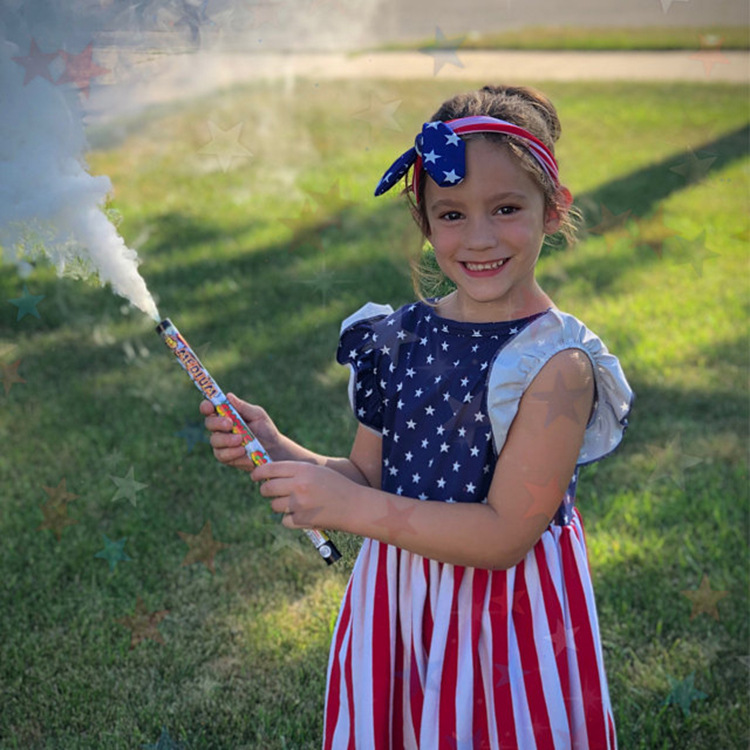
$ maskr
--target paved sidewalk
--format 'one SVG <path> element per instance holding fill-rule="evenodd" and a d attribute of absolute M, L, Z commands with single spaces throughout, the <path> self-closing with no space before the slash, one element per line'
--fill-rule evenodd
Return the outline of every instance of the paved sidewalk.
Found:
<path fill-rule="evenodd" d="M 717 82 L 749 83 L 750 79 L 750 53 L 744 51 L 596 52 L 463 51 L 442 49 L 430 54 L 415 52 L 383 52 L 349 55 L 338 53 L 302 54 L 247 54 L 202 52 L 189 54 L 132 57 L 127 51 L 110 50 L 109 68 L 114 72 L 103 85 L 93 88 L 86 107 L 89 122 L 103 122 L 122 115 L 134 113 L 152 104 L 162 104 L 203 94 L 240 83 L 272 78 L 289 81 L 297 77 L 318 80 L 362 78 L 381 79 L 450 79 L 481 82 L 525 83 L 539 81 L 599 81 L 603 80 Z M 109 61 L 102 59 L 100 63 L 107 66 Z"/>

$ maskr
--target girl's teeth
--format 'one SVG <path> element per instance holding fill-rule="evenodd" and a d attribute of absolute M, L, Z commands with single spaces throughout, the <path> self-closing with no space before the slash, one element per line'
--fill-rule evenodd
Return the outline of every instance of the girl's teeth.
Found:
<path fill-rule="evenodd" d="M 477 271 L 490 270 L 498 268 L 504 264 L 505 259 L 501 260 L 488 263 L 470 263 L 468 262 L 465 264 L 468 269 L 472 271 Z"/>

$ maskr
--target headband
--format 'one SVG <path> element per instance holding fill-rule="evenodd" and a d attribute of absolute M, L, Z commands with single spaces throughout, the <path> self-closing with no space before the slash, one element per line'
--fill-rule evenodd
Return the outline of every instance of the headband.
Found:
<path fill-rule="evenodd" d="M 506 121 L 486 116 L 473 116 L 443 122 L 435 121 L 424 124 L 421 133 L 417 135 L 414 146 L 398 158 L 380 180 L 374 194 L 379 196 L 391 189 L 406 173 L 410 167 L 414 165 L 411 188 L 416 198 L 417 194 L 422 166 L 440 187 L 449 187 L 460 183 L 466 177 L 465 143 L 459 136 L 464 134 L 486 132 L 502 133 L 519 139 L 555 185 L 559 185 L 558 167 L 554 156 L 545 144 L 525 129 Z"/>

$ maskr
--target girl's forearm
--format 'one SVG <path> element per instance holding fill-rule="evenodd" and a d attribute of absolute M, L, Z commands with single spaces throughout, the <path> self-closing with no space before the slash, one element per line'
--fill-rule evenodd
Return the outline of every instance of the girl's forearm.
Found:
<path fill-rule="evenodd" d="M 520 562 L 528 550 L 518 545 L 516 535 L 506 525 L 492 506 L 480 503 L 451 503 L 419 500 L 391 494 L 367 487 L 355 488 L 338 528 L 343 531 L 371 538 L 397 546 L 425 557 L 456 565 L 493 569 L 506 569 Z M 539 534 L 546 526 L 546 520 L 542 526 L 538 518 L 533 523 L 539 525 Z"/>
<path fill-rule="evenodd" d="M 277 443 L 270 448 L 269 452 L 274 461 L 286 460 L 299 461 L 327 467 L 336 471 L 357 484 L 369 486 L 369 482 L 364 475 L 350 459 L 343 457 L 331 457 L 313 452 L 284 435 L 282 435 Z"/>

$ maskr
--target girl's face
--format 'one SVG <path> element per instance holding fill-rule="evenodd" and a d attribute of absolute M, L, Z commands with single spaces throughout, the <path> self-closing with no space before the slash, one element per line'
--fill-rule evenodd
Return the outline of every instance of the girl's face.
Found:
<path fill-rule="evenodd" d="M 469 322 L 486 322 L 506 320 L 539 312 L 549 306 L 549 300 L 535 283 L 534 272 L 545 234 L 554 233 L 561 222 L 556 212 L 545 208 L 543 191 L 517 163 L 505 147 L 483 139 L 473 139 L 466 142 L 466 178 L 456 186 L 441 188 L 430 177 L 425 178 L 424 203 L 430 229 L 429 238 L 435 250 L 436 259 L 443 273 L 457 285 L 456 293 L 439 305 L 439 310 L 457 319 Z"/>

